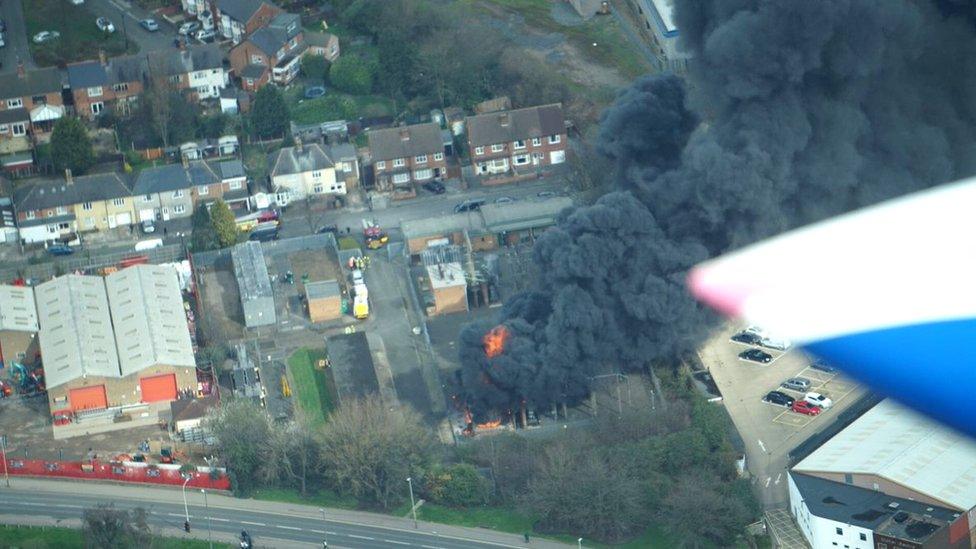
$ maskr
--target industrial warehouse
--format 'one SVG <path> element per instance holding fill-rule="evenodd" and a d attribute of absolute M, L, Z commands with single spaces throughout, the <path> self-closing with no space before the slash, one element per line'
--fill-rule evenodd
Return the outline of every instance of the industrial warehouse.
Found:
<path fill-rule="evenodd" d="M 160 411 L 169 409 L 169 403 L 182 395 L 194 395 L 197 389 L 196 369 L 191 339 L 176 271 L 170 266 L 136 265 L 102 277 L 70 274 L 33 287 L 44 377 L 51 412 L 55 419 L 55 436 L 72 436 L 134 426 L 132 422 L 115 422 L 117 415 L 136 416 L 135 425 L 156 422 Z"/>

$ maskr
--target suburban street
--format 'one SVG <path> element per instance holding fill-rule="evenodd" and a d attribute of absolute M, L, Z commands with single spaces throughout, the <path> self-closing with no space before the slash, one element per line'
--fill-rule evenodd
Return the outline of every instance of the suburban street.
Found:
<path fill-rule="evenodd" d="M 129 39 L 138 43 L 141 53 L 169 48 L 173 48 L 173 40 L 176 36 L 176 29 L 162 18 L 149 13 L 135 5 L 121 0 L 87 0 L 86 5 L 96 16 L 103 16 L 109 18 L 115 26 L 117 33 L 125 33 Z M 155 19 L 159 26 L 159 30 L 155 32 L 149 32 L 138 24 L 140 20 L 151 17 Z"/>
<path fill-rule="evenodd" d="M 102 503 L 113 503 L 119 509 L 142 507 L 148 511 L 150 524 L 165 536 L 208 538 L 208 520 L 215 541 L 232 542 L 245 529 L 258 547 L 319 547 L 327 540 L 330 547 L 376 549 L 398 546 L 434 549 L 473 549 L 526 546 L 521 536 L 471 528 L 464 528 L 421 522 L 415 528 L 412 520 L 369 513 L 318 508 L 294 504 L 240 499 L 208 492 L 206 502 L 199 490 L 188 490 L 186 496 L 191 525 L 191 535 L 183 532 L 184 508 L 181 490 L 84 483 L 84 489 L 76 482 L 13 478 L 10 488 L 0 487 L 0 505 L 3 509 L 1 521 L 5 523 L 77 525 L 84 509 Z M 568 546 L 554 542 L 533 538 L 530 547 L 553 548 Z"/>
<path fill-rule="evenodd" d="M 28 44 L 28 38 L 26 34 L 26 25 L 24 19 L 22 4 L 19 0 L 13 1 L 0 2 L 0 15 L 6 24 L 7 30 L 2 34 L 6 46 L 0 49 L 0 73 L 15 72 L 18 60 L 22 60 L 27 67 L 34 67 Z"/>

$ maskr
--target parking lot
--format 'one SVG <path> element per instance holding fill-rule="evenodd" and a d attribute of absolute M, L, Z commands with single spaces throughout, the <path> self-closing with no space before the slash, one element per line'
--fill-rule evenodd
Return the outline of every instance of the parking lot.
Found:
<path fill-rule="evenodd" d="M 698 353 L 702 362 L 709 370 L 723 396 L 723 400 L 745 444 L 748 468 L 760 490 L 761 500 L 767 508 L 784 504 L 788 499 L 786 480 L 787 454 L 797 445 L 832 422 L 835 417 L 863 393 L 863 389 L 838 373 L 828 373 L 810 367 L 813 360 L 798 349 L 791 349 L 786 352 L 764 349 L 773 357 L 771 363 L 763 364 L 741 360 L 738 355 L 752 346 L 730 341 L 730 336 L 739 331 L 741 326 L 728 326 L 714 333 Z M 804 393 L 780 387 L 781 383 L 790 377 L 804 377 L 812 383 L 808 391 L 824 394 L 833 401 L 833 405 L 814 417 L 794 412 L 783 406 L 762 401 L 767 392 L 778 390 L 798 400 L 803 399 Z"/>

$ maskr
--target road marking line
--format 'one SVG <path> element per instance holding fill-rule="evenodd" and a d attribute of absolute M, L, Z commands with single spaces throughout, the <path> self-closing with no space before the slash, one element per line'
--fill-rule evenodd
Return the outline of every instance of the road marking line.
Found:
<path fill-rule="evenodd" d="M 390 543 L 400 545 L 410 545 L 410 543 L 399 541 L 387 539 L 382 540 L 387 543 Z"/>
<path fill-rule="evenodd" d="M 277 528 L 282 529 L 297 531 L 301 531 L 302 529 L 301 528 L 288 526 L 282 525 L 276 525 Z"/>
<path fill-rule="evenodd" d="M 763 451 L 763 452 L 767 452 L 767 450 L 761 439 L 757 439 L 759 445 Z"/>
<path fill-rule="evenodd" d="M 778 485 L 781 479 L 782 473 L 778 473 L 778 474 L 775 480 L 774 484 Z"/>
<path fill-rule="evenodd" d="M 772 479 L 770 478 L 772 477 L 766 477 L 765 482 L 765 488 L 768 488 Z"/>
<path fill-rule="evenodd" d="M 375 540 L 375 538 L 371 537 L 363 536 L 352 534 L 347 534 L 348 537 L 359 539 L 368 540 Z"/>
<path fill-rule="evenodd" d="M 262 523 L 246 521 L 244 521 L 242 519 L 241 523 L 250 525 L 259 526 L 266 526 L 266 524 Z"/>
<path fill-rule="evenodd" d="M 209 519 L 213 521 L 224 522 L 230 522 L 230 520 L 228 519 L 213 517 L 212 517 Z"/>
<path fill-rule="evenodd" d="M 324 534 L 325 534 L 328 532 L 320 530 L 312 529 L 307 530 L 313 533 Z"/>
<path fill-rule="evenodd" d="M 421 545 L 421 547 L 428 549 L 444 549 L 443 547 L 427 545 Z"/>
<path fill-rule="evenodd" d="M 169 516 L 172 516 L 177 517 L 186 518 L 186 515 L 182 514 L 172 513 L 165 513 Z"/>

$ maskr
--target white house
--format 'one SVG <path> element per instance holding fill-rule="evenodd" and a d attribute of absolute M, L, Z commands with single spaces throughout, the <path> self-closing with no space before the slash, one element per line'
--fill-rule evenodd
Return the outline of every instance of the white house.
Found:
<path fill-rule="evenodd" d="M 271 190 L 279 196 L 279 206 L 282 201 L 300 200 L 312 197 L 323 197 L 329 195 L 346 195 L 346 182 L 337 180 L 335 163 L 322 146 L 316 143 L 303 146 L 299 140 L 294 147 L 286 147 L 269 156 Z"/>

